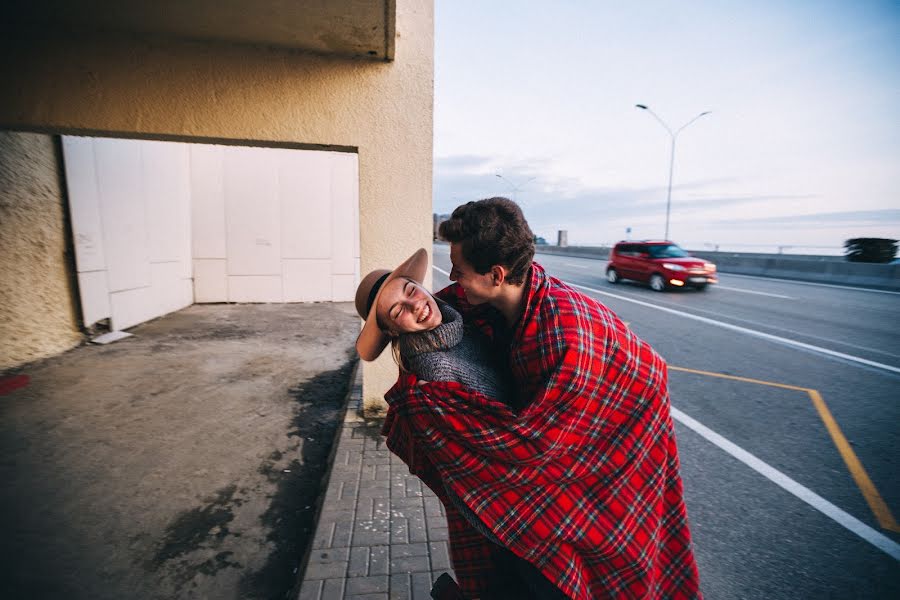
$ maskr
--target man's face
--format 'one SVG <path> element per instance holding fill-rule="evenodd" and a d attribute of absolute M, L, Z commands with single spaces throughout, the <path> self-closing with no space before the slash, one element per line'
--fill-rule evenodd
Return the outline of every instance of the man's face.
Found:
<path fill-rule="evenodd" d="M 473 266 L 463 257 L 461 245 L 457 243 L 451 243 L 450 250 L 450 256 L 452 264 L 451 272 L 449 277 L 451 281 L 457 282 L 465 292 L 468 302 L 474 305 L 490 302 L 498 290 L 498 287 L 494 285 L 493 278 L 490 272 L 483 274 L 477 273 Z"/>

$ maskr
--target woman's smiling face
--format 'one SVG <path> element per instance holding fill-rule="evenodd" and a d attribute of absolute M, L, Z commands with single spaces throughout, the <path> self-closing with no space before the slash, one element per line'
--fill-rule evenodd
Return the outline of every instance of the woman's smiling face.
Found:
<path fill-rule="evenodd" d="M 427 290 L 416 282 L 399 276 L 386 284 L 379 295 L 376 308 L 379 325 L 393 334 L 408 333 L 433 329 L 442 323 L 442 316 L 435 300 Z"/>

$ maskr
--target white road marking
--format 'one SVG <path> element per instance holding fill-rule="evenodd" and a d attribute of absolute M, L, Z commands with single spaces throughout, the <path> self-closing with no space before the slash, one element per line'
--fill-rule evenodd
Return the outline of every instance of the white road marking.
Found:
<path fill-rule="evenodd" d="M 727 273 L 719 272 L 729 277 L 738 277 L 766 281 L 775 281 L 788 283 L 797 285 L 818 286 L 864 292 L 900 295 L 900 292 L 894 291 L 860 287 L 848 286 L 836 284 L 800 281 L 781 278 L 756 276 L 732 273 Z"/>
<path fill-rule="evenodd" d="M 776 281 L 799 285 L 820 286 L 855 291 L 899 295 L 899 291 L 883 290 L 870 288 L 815 282 L 801 281 L 775 277 L 746 275 L 719 271 L 719 275 L 724 275 L 728 277 L 739 277 L 764 281 Z M 608 259 L 574 257 L 583 260 L 601 261 L 606 262 Z M 545 254 L 542 256 L 562 256 L 564 255 Z"/>
<path fill-rule="evenodd" d="M 665 312 L 731 330 L 776 342 L 800 348 L 841 359 L 900 374 L 900 368 L 890 365 L 835 351 L 825 348 L 774 335 L 716 320 L 672 309 L 627 297 L 568 282 L 564 282 L 570 286 L 606 296 L 633 303 Z"/>
<path fill-rule="evenodd" d="M 596 289 L 570 282 L 565 282 L 569 285 L 601 295 L 637 304 L 697 321 L 743 333 L 764 339 L 831 356 L 894 373 L 900 373 L 900 368 L 871 360 L 825 348 L 760 331 L 707 318 L 658 305 Z M 450 273 L 434 265 L 434 270 L 449 277 Z"/>
<path fill-rule="evenodd" d="M 591 268 L 592 265 L 584 265 L 572 263 L 561 263 L 565 266 L 568 266 L 576 268 L 585 269 Z"/>
<path fill-rule="evenodd" d="M 900 546 L 892 540 L 854 517 L 745 450 L 674 407 L 670 407 L 673 418 L 796 497 L 811 506 L 872 545 L 886 553 L 896 560 L 900 561 Z"/>
<path fill-rule="evenodd" d="M 564 282 L 573 287 L 633 303 L 658 310 L 732 330 L 750 335 L 823 354 L 900 374 L 900 368 L 821 347 L 751 329 L 657 305 L 570 282 Z M 449 277 L 449 273 L 434 265 L 435 270 Z"/>
<path fill-rule="evenodd" d="M 673 418 L 743 463 L 869 543 L 900 562 L 900 545 L 813 492 L 735 444 L 674 407 L 670 407 Z M 655 308 L 661 308 L 647 303 L 626 298 L 621 298 Z M 570 284 L 574 286 L 619 298 L 619 296 Z M 432 267 L 437 271 L 449 277 L 448 272 L 436 266 Z M 702 320 L 720 324 L 712 320 L 697 317 Z M 670 309 L 662 309 L 668 312 L 680 313 Z M 753 331 L 736 328 L 749 332 Z"/>
<path fill-rule="evenodd" d="M 766 296 L 785 299 L 789 299 L 793 300 L 794 298 L 778 294 L 769 293 L 730 287 L 726 286 L 719 285 L 715 285 L 713 289 L 721 289 L 751 294 Z"/>

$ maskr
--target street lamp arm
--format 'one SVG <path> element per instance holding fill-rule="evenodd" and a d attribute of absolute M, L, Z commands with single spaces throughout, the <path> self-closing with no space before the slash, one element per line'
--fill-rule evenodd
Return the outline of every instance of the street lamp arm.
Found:
<path fill-rule="evenodd" d="M 512 190 L 514 194 L 517 190 L 517 187 L 511 182 L 500 174 L 495 174 L 495 176 L 499 178 Z"/>
<path fill-rule="evenodd" d="M 702 117 L 711 113 L 711 111 L 704 111 L 699 114 L 692 119 L 677 130 L 673 135 L 676 136 L 683 130 L 696 121 Z"/>
<path fill-rule="evenodd" d="M 512 183 L 509 179 L 498 173 L 494 175 L 500 179 L 509 186 L 512 191 L 513 197 L 513 201 L 516 201 L 516 196 L 526 185 L 532 181 L 538 178 L 536 176 L 532 177 L 521 183 L 517 185 Z"/>
<path fill-rule="evenodd" d="M 666 130 L 673 138 L 676 135 L 666 123 L 651 109 L 647 106 L 642 104 L 636 104 L 635 106 L 650 113 Z"/>
<path fill-rule="evenodd" d="M 533 181 L 538 177 L 532 177 L 521 183 L 517 185 L 511 182 L 511 181 L 500 174 L 495 174 L 495 176 L 499 178 L 503 181 L 514 191 L 519 191 L 526 185 L 532 181 Z"/>
<path fill-rule="evenodd" d="M 648 112 L 663 126 L 670 135 L 671 139 L 669 174 L 666 203 L 665 239 L 668 239 L 671 203 L 671 195 L 674 167 L 674 161 L 676 140 L 679 133 L 700 118 L 710 113 L 712 111 L 706 111 L 702 112 L 686 123 L 675 132 L 657 115 L 646 105 L 642 104 L 636 104 L 635 107 Z"/>

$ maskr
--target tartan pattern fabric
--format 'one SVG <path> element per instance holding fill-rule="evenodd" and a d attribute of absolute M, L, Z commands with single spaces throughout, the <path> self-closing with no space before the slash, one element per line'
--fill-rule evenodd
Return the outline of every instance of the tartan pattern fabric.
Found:
<path fill-rule="evenodd" d="M 504 339 L 498 313 L 489 307 L 467 305 L 463 291 L 455 283 L 438 294 L 497 342 L 497 351 L 509 351 L 509 362 L 523 408 L 520 412 L 453 382 L 417 382 L 415 376 L 404 372 L 385 397 L 390 407 L 383 430 L 389 447 L 444 501 L 444 484 L 460 497 L 511 551 L 535 565 L 566 594 L 577 600 L 612 598 L 692 599 L 701 597 L 684 503 L 673 423 L 670 415 L 666 364 L 650 347 L 631 332 L 608 308 L 547 275 L 536 262 L 527 285 L 525 311 L 508 340 Z M 466 595 L 474 598 L 484 593 L 494 546 L 478 533 L 446 502 L 453 564 Z"/>

